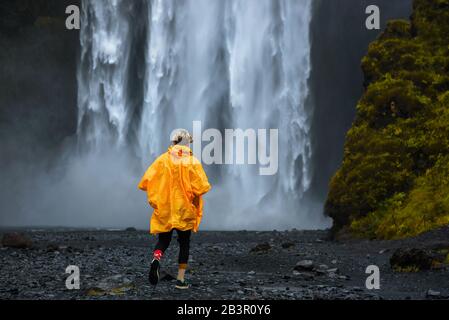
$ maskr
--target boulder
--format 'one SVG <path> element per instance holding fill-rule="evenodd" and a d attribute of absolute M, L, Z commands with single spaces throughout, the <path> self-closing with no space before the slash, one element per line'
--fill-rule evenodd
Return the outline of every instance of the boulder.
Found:
<path fill-rule="evenodd" d="M 250 251 L 250 252 L 255 253 L 267 252 L 268 251 L 271 249 L 271 245 L 269 243 L 265 242 L 257 245 L 253 248 Z"/>
<path fill-rule="evenodd" d="M 281 246 L 283 249 L 287 249 L 291 248 L 295 246 L 295 243 L 291 242 L 285 242 L 281 244 Z"/>
<path fill-rule="evenodd" d="M 24 235 L 17 233 L 7 233 L 3 235 L 2 242 L 1 242 L 4 247 L 14 248 L 19 249 L 24 249 L 31 248 L 33 244 L 31 240 L 32 239 L 30 239 Z"/>
<path fill-rule="evenodd" d="M 302 260 L 297 263 L 294 269 L 294 270 L 299 271 L 312 271 L 314 268 L 314 264 L 312 260 Z"/>
<path fill-rule="evenodd" d="M 437 291 L 435 291 L 431 289 L 429 289 L 426 293 L 426 297 L 429 298 L 437 298 L 441 296 L 441 293 Z"/>
<path fill-rule="evenodd" d="M 102 280 L 96 285 L 88 290 L 87 293 L 88 296 L 103 296 L 108 295 L 112 296 L 123 295 L 129 291 L 135 289 L 135 285 L 131 279 L 126 276 L 118 274 L 114 276 L 109 277 Z"/>
<path fill-rule="evenodd" d="M 47 245 L 46 251 L 49 252 L 55 252 L 60 250 L 60 248 L 57 244 L 51 243 Z"/>

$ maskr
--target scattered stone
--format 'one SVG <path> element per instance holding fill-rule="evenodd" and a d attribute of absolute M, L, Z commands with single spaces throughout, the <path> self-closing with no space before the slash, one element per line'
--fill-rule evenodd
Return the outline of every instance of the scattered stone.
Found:
<path fill-rule="evenodd" d="M 223 250 L 218 246 L 213 246 L 208 249 L 211 251 L 220 252 Z"/>
<path fill-rule="evenodd" d="M 427 270 L 431 269 L 433 260 L 432 256 L 427 252 L 421 249 L 412 248 L 408 248 L 404 249 L 401 248 L 396 250 L 390 259 L 390 264 L 393 270 L 400 272 L 415 272 L 420 271 Z"/>
<path fill-rule="evenodd" d="M 265 242 L 257 245 L 253 248 L 250 251 L 250 252 L 255 253 L 267 252 L 268 251 L 271 249 L 271 245 L 269 243 Z"/>
<path fill-rule="evenodd" d="M 379 251 L 379 254 L 383 254 L 390 251 L 389 249 L 383 249 Z"/>
<path fill-rule="evenodd" d="M 314 264 L 312 260 L 302 260 L 297 263 L 294 269 L 298 271 L 312 271 L 314 267 Z"/>
<path fill-rule="evenodd" d="M 19 249 L 24 249 L 31 248 L 33 244 L 31 240 L 27 237 L 24 235 L 17 233 L 7 233 L 3 235 L 2 242 L 1 242 L 4 247 Z"/>
<path fill-rule="evenodd" d="M 318 267 L 318 269 L 322 270 L 326 270 L 330 268 L 328 266 L 324 264 L 320 264 Z"/>
<path fill-rule="evenodd" d="M 252 231 L 248 235 L 238 234 L 236 239 L 221 238 L 219 233 L 199 234 L 200 239 L 192 249 L 192 254 L 200 259 L 192 265 L 195 275 L 191 275 L 193 289 L 186 294 L 179 294 L 174 288 L 177 247 L 167 252 L 159 283 L 156 289 L 148 284 L 148 249 L 141 237 L 135 237 L 130 233 L 121 240 L 125 227 L 121 233 L 103 235 L 103 231 L 56 233 L 49 232 L 33 234 L 33 239 L 39 250 L 22 251 L 5 248 L 0 253 L 4 286 L 0 287 L 0 299 L 118 299 L 196 299 L 314 299 L 379 299 L 381 296 L 374 295 L 364 288 L 365 277 L 360 268 L 364 266 L 367 250 L 375 257 L 382 248 L 390 248 L 387 242 L 377 249 L 367 247 L 363 250 L 353 250 L 352 243 L 335 244 L 326 242 L 326 248 L 313 242 L 321 237 L 321 233 L 311 237 L 314 233 L 303 232 L 304 236 L 272 237 L 276 240 L 270 244 L 270 233 L 263 233 L 254 240 Z M 392 286 L 381 293 L 383 298 L 419 297 L 423 299 L 438 300 L 446 298 L 446 293 L 440 285 L 446 272 L 434 272 L 430 278 L 425 273 L 414 275 L 418 281 L 412 285 L 403 284 L 402 276 L 394 275 L 391 270 L 384 270 L 392 281 Z M 67 275 L 63 274 L 65 266 L 72 261 L 84 261 L 82 268 L 82 290 L 65 290 L 64 285 Z M 266 255 L 248 258 L 247 254 L 253 246 L 267 242 L 272 246 Z M 420 243 L 435 260 L 434 242 Z M 282 243 L 295 243 L 301 250 L 281 250 Z M 224 255 L 234 247 L 239 248 L 229 260 Z M 85 236 L 95 237 L 97 242 L 81 242 Z M 40 270 L 35 277 L 27 276 L 30 270 Z M 393 242 L 391 247 L 388 259 L 393 252 L 397 243 Z M 355 283 L 362 286 L 363 290 L 352 287 Z M 270 265 L 260 265 L 267 260 Z M 18 287 L 18 292 L 9 290 Z M 215 246 L 220 254 L 212 250 Z M 115 274 L 120 278 L 108 277 Z M 68 256 L 68 250 L 75 252 Z M 299 261 L 296 271 L 295 261 Z M 50 255 L 46 250 L 55 252 Z M 441 252 L 446 256 L 448 251 Z"/>
<path fill-rule="evenodd" d="M 327 273 L 326 270 L 322 269 L 318 269 L 320 268 L 314 270 L 314 272 L 318 275 L 325 275 Z"/>
<path fill-rule="evenodd" d="M 236 283 L 240 284 L 238 285 L 242 287 L 246 286 L 246 282 L 242 280 L 240 280 Z"/>

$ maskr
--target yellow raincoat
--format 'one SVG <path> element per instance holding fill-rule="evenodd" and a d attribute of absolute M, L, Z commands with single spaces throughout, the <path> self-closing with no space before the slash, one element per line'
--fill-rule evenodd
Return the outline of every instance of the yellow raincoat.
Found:
<path fill-rule="evenodd" d="M 181 231 L 192 230 L 197 232 L 200 224 L 203 212 L 203 201 L 202 196 L 211 189 L 209 182 L 200 162 L 193 155 L 189 147 L 177 145 L 169 148 L 167 152 L 160 156 L 148 169 L 139 183 L 139 189 L 146 191 L 149 203 L 154 209 L 151 220 L 151 227 L 150 234 L 156 234 L 170 231 L 173 229 L 177 229 Z"/>

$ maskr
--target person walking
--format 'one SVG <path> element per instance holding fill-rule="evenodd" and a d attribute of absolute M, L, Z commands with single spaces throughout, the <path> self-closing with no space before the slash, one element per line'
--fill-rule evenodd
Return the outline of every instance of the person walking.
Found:
<path fill-rule="evenodd" d="M 203 215 L 203 197 L 211 188 L 207 176 L 199 160 L 193 156 L 190 146 L 194 139 L 186 129 L 179 129 L 174 132 L 171 138 L 172 143 L 167 152 L 158 157 L 147 170 L 138 185 L 139 189 L 146 192 L 149 204 L 154 209 L 151 219 L 150 233 L 159 236 L 154 250 L 149 275 L 149 280 L 152 285 L 157 285 L 159 278 L 159 272 L 162 259 L 165 252 L 169 246 L 174 232 L 176 232 L 179 244 L 178 269 L 176 288 L 181 289 L 188 289 L 189 285 L 185 278 L 185 274 L 188 263 L 190 247 L 190 239 L 192 232 L 197 232 Z"/>

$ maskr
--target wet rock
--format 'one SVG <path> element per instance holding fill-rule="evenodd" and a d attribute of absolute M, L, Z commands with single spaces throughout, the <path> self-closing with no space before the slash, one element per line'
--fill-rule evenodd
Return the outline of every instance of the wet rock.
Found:
<path fill-rule="evenodd" d="M 318 269 L 322 270 L 326 270 L 330 268 L 328 266 L 324 264 L 320 264 L 318 267 Z"/>
<path fill-rule="evenodd" d="M 58 245 L 56 244 L 48 244 L 46 250 L 48 252 L 55 252 L 59 250 L 60 249 Z"/>
<path fill-rule="evenodd" d="M 269 251 L 271 249 L 271 245 L 269 243 L 265 242 L 257 245 L 249 251 L 252 253 L 263 253 Z"/>
<path fill-rule="evenodd" d="M 2 242 L 1 242 L 4 247 L 14 248 L 19 249 L 24 249 L 31 248 L 33 244 L 31 240 L 32 239 L 30 239 L 24 235 L 17 233 L 7 233 L 3 235 Z"/>
<path fill-rule="evenodd" d="M 310 272 L 300 272 L 295 270 L 294 272 L 293 270 L 293 275 L 295 275 L 297 277 L 303 278 L 305 280 L 315 280 L 315 274 L 314 274 Z"/>
<path fill-rule="evenodd" d="M 291 242 L 285 242 L 281 244 L 281 246 L 283 249 L 287 249 L 291 248 L 295 246 L 295 243 Z"/>
<path fill-rule="evenodd" d="M 441 295 L 441 293 L 437 291 L 435 291 L 431 289 L 429 289 L 426 293 L 426 297 L 429 298 L 433 298 L 440 297 Z"/>
<path fill-rule="evenodd" d="M 410 248 L 402 249 L 402 248 L 395 251 L 390 259 L 390 264 L 393 270 L 401 272 L 414 272 L 431 269 L 433 260 L 433 258 L 427 251 L 420 249 L 414 248 Z"/>
<path fill-rule="evenodd" d="M 326 270 L 321 269 L 317 268 L 319 269 L 314 269 L 315 274 L 318 275 L 325 275 L 327 273 Z"/>
<path fill-rule="evenodd" d="M 217 253 L 222 251 L 224 250 L 220 247 L 215 245 L 216 246 L 213 246 L 207 249 L 210 251 L 217 252 Z"/>
<path fill-rule="evenodd" d="M 240 285 L 239 286 L 243 287 L 247 285 L 247 283 L 243 280 L 239 280 L 236 282 Z"/>
<path fill-rule="evenodd" d="M 294 270 L 299 271 L 312 271 L 314 268 L 314 264 L 312 260 L 302 260 L 297 263 L 294 269 Z"/>
<path fill-rule="evenodd" d="M 109 277 L 102 280 L 95 286 L 91 288 L 87 291 L 87 296 L 100 296 L 109 295 L 113 296 L 118 295 L 124 295 L 131 290 L 135 288 L 134 283 L 127 277 L 121 274 Z"/>

